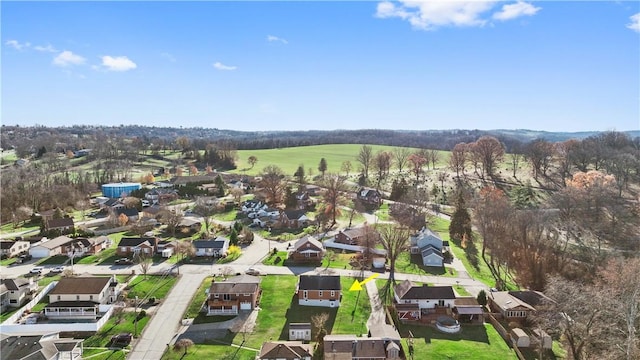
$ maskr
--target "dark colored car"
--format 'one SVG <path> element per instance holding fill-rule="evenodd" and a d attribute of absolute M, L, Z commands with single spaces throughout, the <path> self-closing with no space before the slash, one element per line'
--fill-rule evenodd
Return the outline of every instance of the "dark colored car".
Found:
<path fill-rule="evenodd" d="M 111 339 L 111 343 L 112 345 L 125 346 L 129 345 L 132 339 L 132 334 L 130 333 L 121 333 L 114 335 Z"/>
<path fill-rule="evenodd" d="M 127 258 L 120 258 L 115 261 L 114 264 L 119 265 L 132 265 L 133 263 L 133 261 Z"/>

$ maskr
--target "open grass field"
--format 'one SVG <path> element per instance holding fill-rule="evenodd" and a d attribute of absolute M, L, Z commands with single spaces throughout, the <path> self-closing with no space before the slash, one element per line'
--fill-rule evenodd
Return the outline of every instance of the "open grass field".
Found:
<path fill-rule="evenodd" d="M 366 291 L 352 292 L 343 290 L 343 297 L 339 308 L 300 306 L 295 297 L 295 289 L 298 277 L 280 275 L 264 277 L 261 284 L 263 290 L 257 322 L 253 333 L 247 335 L 245 345 L 254 348 L 259 348 L 264 341 L 273 340 L 286 340 L 288 336 L 287 324 L 293 322 L 309 322 L 313 315 L 325 312 L 329 314 L 329 318 L 325 326 L 329 333 L 340 334 L 366 334 L 366 323 L 371 311 L 368 297 Z M 341 277 L 341 284 L 343 289 L 348 289 L 353 283 L 353 278 Z M 242 340 L 242 336 L 235 336 L 233 342 L 239 345 Z M 316 336 L 314 330 L 311 336 Z"/>
<path fill-rule="evenodd" d="M 233 172 L 238 173 L 245 173 L 248 175 L 256 175 L 260 173 L 265 166 L 272 164 L 277 165 L 284 171 L 285 175 L 293 175 L 299 165 L 303 165 L 307 176 L 320 174 L 317 169 L 321 158 L 325 158 L 327 165 L 327 173 L 345 173 L 341 170 L 341 166 L 344 161 L 350 161 L 352 165 L 352 169 L 350 174 L 357 174 L 358 162 L 357 164 L 356 157 L 362 145 L 358 144 L 333 144 L 329 145 L 321 145 L 261 150 L 241 150 L 237 151 L 238 156 L 237 167 Z M 395 147 L 389 146 L 371 145 L 374 154 L 380 151 L 392 151 Z M 247 160 L 249 156 L 253 156 L 257 157 L 258 161 L 252 169 Z M 309 168 L 312 168 L 312 174 L 309 174 Z"/>
<path fill-rule="evenodd" d="M 413 335 L 413 342 L 415 359 L 426 359 L 447 360 L 451 359 L 472 360 L 499 360 L 518 359 L 515 354 L 493 327 L 489 324 L 483 325 L 473 325 L 463 326 L 461 332 L 457 334 L 444 334 L 433 328 L 426 326 L 412 326 L 402 325 L 398 328 L 403 339 L 403 347 L 408 354 L 408 344 L 409 330 Z"/>
<path fill-rule="evenodd" d="M 137 330 L 137 335 L 140 335 L 150 318 L 149 316 L 140 317 L 137 322 L 137 326 L 135 323 L 136 314 L 132 312 L 123 313 L 119 316 L 113 315 L 96 334 L 86 339 L 84 343 L 84 347 L 106 347 L 109 343 L 112 336 L 121 333 L 134 333 L 134 330 Z"/>

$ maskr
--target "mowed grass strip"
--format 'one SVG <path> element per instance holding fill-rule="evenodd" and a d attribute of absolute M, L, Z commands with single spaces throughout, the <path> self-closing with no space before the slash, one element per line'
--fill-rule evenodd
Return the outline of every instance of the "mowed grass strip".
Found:
<path fill-rule="evenodd" d="M 414 358 L 419 359 L 447 360 L 451 359 L 472 360 L 492 360 L 499 359 L 503 360 L 518 359 L 513 351 L 497 332 L 490 323 L 483 326 L 479 325 L 463 325 L 461 332 L 457 334 L 444 334 L 429 326 L 411 326 L 401 325 L 399 329 L 403 339 L 403 346 L 408 355 L 408 343 L 409 331 L 413 334 Z"/>
<path fill-rule="evenodd" d="M 139 299 L 154 297 L 157 299 L 164 299 L 166 296 L 177 280 L 176 276 L 165 276 L 167 277 L 150 275 L 145 278 L 142 274 L 133 279 L 129 284 L 127 288 L 128 291 L 127 298 L 134 299 L 137 295 Z"/>
<path fill-rule="evenodd" d="M 366 324 L 371 311 L 369 300 L 366 290 L 352 292 L 347 290 L 353 283 L 354 279 L 349 277 L 341 277 L 341 284 L 343 291 L 342 301 L 339 308 L 304 306 L 298 305 L 298 300 L 294 293 L 298 279 L 296 276 L 282 275 L 271 275 L 263 278 L 261 285 L 263 290 L 257 322 L 253 333 L 247 335 L 245 345 L 254 348 L 259 348 L 263 342 L 271 340 L 288 340 L 288 324 L 298 322 L 311 322 L 311 317 L 316 314 L 329 313 L 329 318 L 325 326 L 329 334 L 353 334 L 358 335 L 367 333 Z M 234 343 L 240 344 L 243 336 L 235 336 Z M 316 331 L 312 328 L 312 337 L 316 336 Z"/>
<path fill-rule="evenodd" d="M 212 344 L 213 345 L 203 344 L 196 344 L 188 349 L 186 356 L 183 349 L 177 351 L 169 348 L 162 357 L 163 360 L 200 360 L 205 359 L 228 360 L 255 360 L 257 353 L 251 350 L 224 345 Z"/>

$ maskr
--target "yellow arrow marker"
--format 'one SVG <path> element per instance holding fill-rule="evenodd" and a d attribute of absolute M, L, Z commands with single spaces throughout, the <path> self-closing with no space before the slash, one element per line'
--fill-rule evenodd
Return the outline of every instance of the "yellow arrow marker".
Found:
<path fill-rule="evenodd" d="M 380 275 L 376 273 L 374 273 L 366 279 L 361 282 L 360 282 L 356 279 L 350 288 L 349 291 L 358 291 L 362 290 L 362 285 L 374 279 Z"/>

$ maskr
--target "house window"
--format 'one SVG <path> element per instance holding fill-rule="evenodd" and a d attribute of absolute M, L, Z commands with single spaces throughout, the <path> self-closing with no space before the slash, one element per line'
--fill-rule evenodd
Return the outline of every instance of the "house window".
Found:
<path fill-rule="evenodd" d="M 93 295 L 90 295 L 89 298 L 91 300 L 93 300 Z"/>
<path fill-rule="evenodd" d="M 330 294 L 332 298 L 335 297 L 335 290 L 331 290 L 331 293 Z"/>
<path fill-rule="evenodd" d="M 214 294 L 214 298 L 219 298 L 219 294 Z"/>
<path fill-rule="evenodd" d="M 127 252 L 127 247 L 122 246 L 121 248 L 120 246 L 120 251 L 123 252 Z"/>
<path fill-rule="evenodd" d="M 227 301 L 230 300 L 230 294 L 223 294 L 223 300 Z"/>
<path fill-rule="evenodd" d="M 323 292 L 321 289 L 319 292 L 319 297 L 322 297 L 323 296 Z"/>
<path fill-rule="evenodd" d="M 76 300 L 80 300 L 80 296 L 78 295 L 76 295 Z"/>
<path fill-rule="evenodd" d="M 17 300 L 15 299 L 10 299 L 9 303 L 10 302 L 12 304 L 18 303 L 17 302 Z"/>
<path fill-rule="evenodd" d="M 308 298 L 308 292 L 309 291 L 305 290 L 303 292 L 303 298 L 306 299 Z"/>
<path fill-rule="evenodd" d="M 59 301 L 61 300 L 61 296 L 59 294 L 57 297 L 58 302 Z"/>

